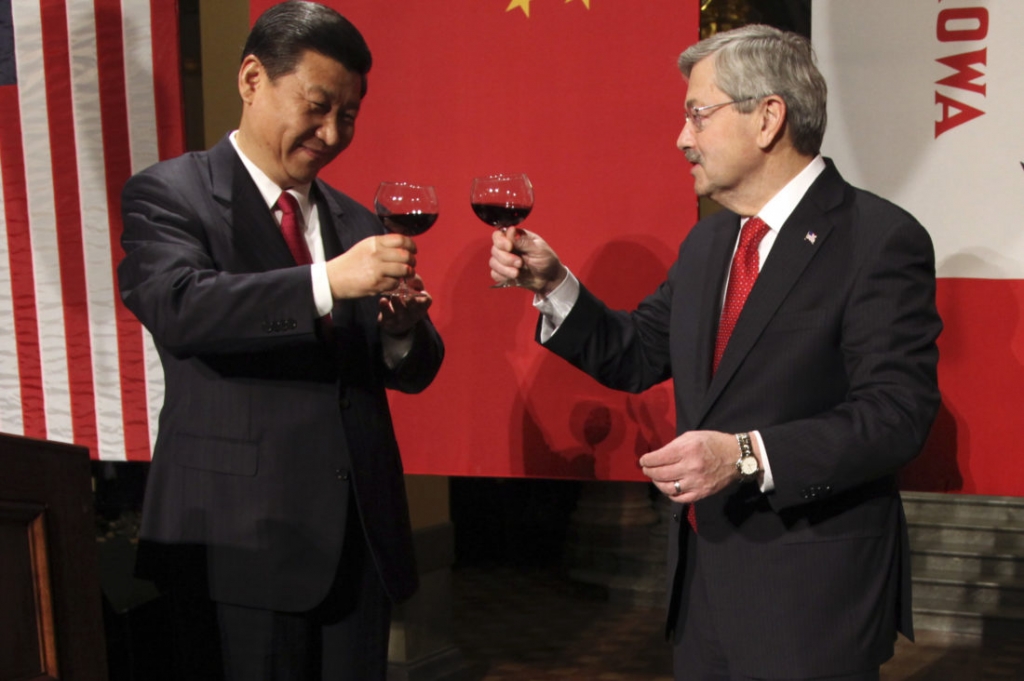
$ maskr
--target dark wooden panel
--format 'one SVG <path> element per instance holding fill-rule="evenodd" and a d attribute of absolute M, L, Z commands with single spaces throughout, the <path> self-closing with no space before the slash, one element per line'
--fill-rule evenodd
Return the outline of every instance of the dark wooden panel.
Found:
<path fill-rule="evenodd" d="M 38 504 L 23 504 L 0 500 L 0 584 L 5 585 L 0 591 L 0 629 L 9 645 L 0 646 L 0 668 L 12 678 L 58 677 L 55 632 L 45 522 L 45 507 Z"/>
<path fill-rule="evenodd" d="M 0 638 L 0 681 L 42 681 L 48 679 L 63 681 L 106 681 L 106 660 L 96 550 L 89 454 L 86 448 L 0 434 L 0 585 Z"/>

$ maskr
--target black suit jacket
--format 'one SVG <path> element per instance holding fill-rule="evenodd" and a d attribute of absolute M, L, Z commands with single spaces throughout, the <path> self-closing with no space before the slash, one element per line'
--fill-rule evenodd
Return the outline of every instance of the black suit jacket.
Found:
<path fill-rule="evenodd" d="M 412 594 L 417 582 L 401 463 L 384 388 L 413 392 L 426 388 L 438 370 L 443 356 L 443 343 L 428 319 L 416 325 L 412 351 L 392 370 L 383 362 L 375 297 L 337 303 L 332 313 L 333 330 L 326 335 L 317 324 L 309 267 L 297 267 L 273 217 L 229 140 L 224 139 L 208 152 L 191 153 L 156 165 L 129 179 L 122 196 L 124 258 L 118 269 L 122 300 L 152 334 L 164 368 L 166 391 L 144 504 L 141 537 L 153 546 L 205 548 L 210 592 L 215 600 L 274 610 L 299 611 L 315 607 L 327 594 L 339 564 L 351 494 L 357 506 L 373 557 L 389 595 L 398 602 Z M 318 180 L 312 189 L 328 259 L 366 237 L 385 232 L 377 217 L 362 206 Z"/>
<path fill-rule="evenodd" d="M 725 278 L 739 226 L 739 217 L 725 210 L 699 222 L 685 239 L 665 282 L 632 313 L 611 311 L 584 289 L 577 304 L 546 346 L 611 387 L 638 392 L 671 377 L 674 381 L 678 432 L 700 429 L 734 432 L 758 430 L 764 439 L 776 489 L 763 495 L 755 484 L 736 484 L 697 503 L 699 558 L 709 580 L 709 597 L 718 634 L 736 671 L 754 676 L 804 677 L 851 673 L 890 658 L 897 628 L 912 638 L 909 557 L 905 521 L 895 479 L 897 469 L 919 453 L 938 407 L 936 339 L 942 327 L 935 306 L 934 256 L 929 236 L 911 216 L 894 205 L 845 183 L 830 161 L 782 228 L 744 307 L 717 372 L 711 377 L 712 358 Z M 685 530 L 685 508 L 674 505 L 669 555 L 671 582 L 669 628 L 678 626 L 682 556 L 692 536 Z"/>

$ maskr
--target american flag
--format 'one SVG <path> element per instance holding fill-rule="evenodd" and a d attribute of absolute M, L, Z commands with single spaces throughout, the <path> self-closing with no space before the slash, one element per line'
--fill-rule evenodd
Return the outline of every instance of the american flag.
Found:
<path fill-rule="evenodd" d="M 161 159 L 180 154 L 184 150 L 180 90 L 177 3 L 164 0 L 0 0 L 0 337 L 0 432 L 89 446 L 93 458 L 109 460 L 148 460 L 162 397 L 162 376 L 152 340 L 119 302 L 114 270 L 121 256 L 120 190 L 129 176 Z"/>

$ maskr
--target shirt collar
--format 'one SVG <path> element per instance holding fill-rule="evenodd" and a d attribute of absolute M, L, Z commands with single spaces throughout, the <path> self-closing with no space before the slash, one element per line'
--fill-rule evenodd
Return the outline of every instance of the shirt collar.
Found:
<path fill-rule="evenodd" d="M 230 141 L 243 164 L 249 173 L 269 208 L 273 210 L 283 190 L 246 156 L 238 145 L 236 138 L 238 131 L 234 130 L 229 136 Z M 304 224 L 308 224 L 311 203 L 310 198 L 311 183 L 290 187 L 288 191 L 298 200 L 299 206 L 304 218 Z"/>
<path fill-rule="evenodd" d="M 793 178 L 758 212 L 758 216 L 773 230 L 777 231 L 783 226 L 818 176 L 826 169 L 824 158 L 819 154 L 802 170 Z"/>

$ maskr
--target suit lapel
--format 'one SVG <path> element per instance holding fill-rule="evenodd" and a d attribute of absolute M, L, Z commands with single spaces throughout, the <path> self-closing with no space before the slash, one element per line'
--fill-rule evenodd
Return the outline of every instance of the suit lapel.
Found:
<path fill-rule="evenodd" d="M 740 227 L 738 215 L 731 214 L 729 223 L 716 229 L 707 261 L 708 268 L 703 283 L 698 329 L 699 333 L 696 372 L 700 380 L 700 386 L 707 386 L 711 380 L 711 374 L 716 337 L 720 318 L 722 298 L 724 294 L 726 279 Z"/>
<path fill-rule="evenodd" d="M 725 275 L 739 228 L 739 218 L 734 214 L 724 212 L 710 218 L 708 237 L 695 244 L 691 235 L 691 252 L 679 261 L 674 283 L 675 289 L 688 294 L 673 296 L 672 353 L 674 357 L 685 357 L 685 361 L 674 361 L 673 379 L 676 385 L 677 406 L 686 423 L 695 424 L 702 412 L 710 378 L 715 336 L 717 331 L 721 292 Z"/>
<path fill-rule="evenodd" d="M 209 151 L 211 179 L 213 195 L 220 209 L 222 217 L 231 231 L 233 244 L 240 257 L 257 271 L 294 266 L 295 262 L 272 214 L 229 139 L 225 137 Z"/>
<path fill-rule="evenodd" d="M 725 351 L 717 372 L 713 376 L 706 395 L 700 417 L 704 417 L 739 367 L 817 252 L 823 247 L 834 227 L 826 213 L 842 201 L 843 181 L 830 163 L 812 186 L 782 227 L 744 306 Z"/>
<path fill-rule="evenodd" d="M 323 241 L 326 255 L 328 259 L 346 251 L 354 245 L 355 237 L 350 230 L 344 229 L 344 209 L 324 187 L 322 181 L 318 179 L 313 183 L 312 196 L 316 203 L 320 221 L 321 237 Z"/>
<path fill-rule="evenodd" d="M 348 250 L 355 242 L 355 237 L 350 230 L 344 229 L 344 210 L 329 192 L 325 190 L 320 180 L 316 180 L 311 191 L 311 199 L 315 202 L 319 219 L 321 240 L 323 244 L 325 259 L 330 260 Z M 336 300 L 331 315 L 336 337 L 348 339 L 359 317 L 367 315 L 376 315 L 376 298 L 367 298 L 360 300 Z"/>

